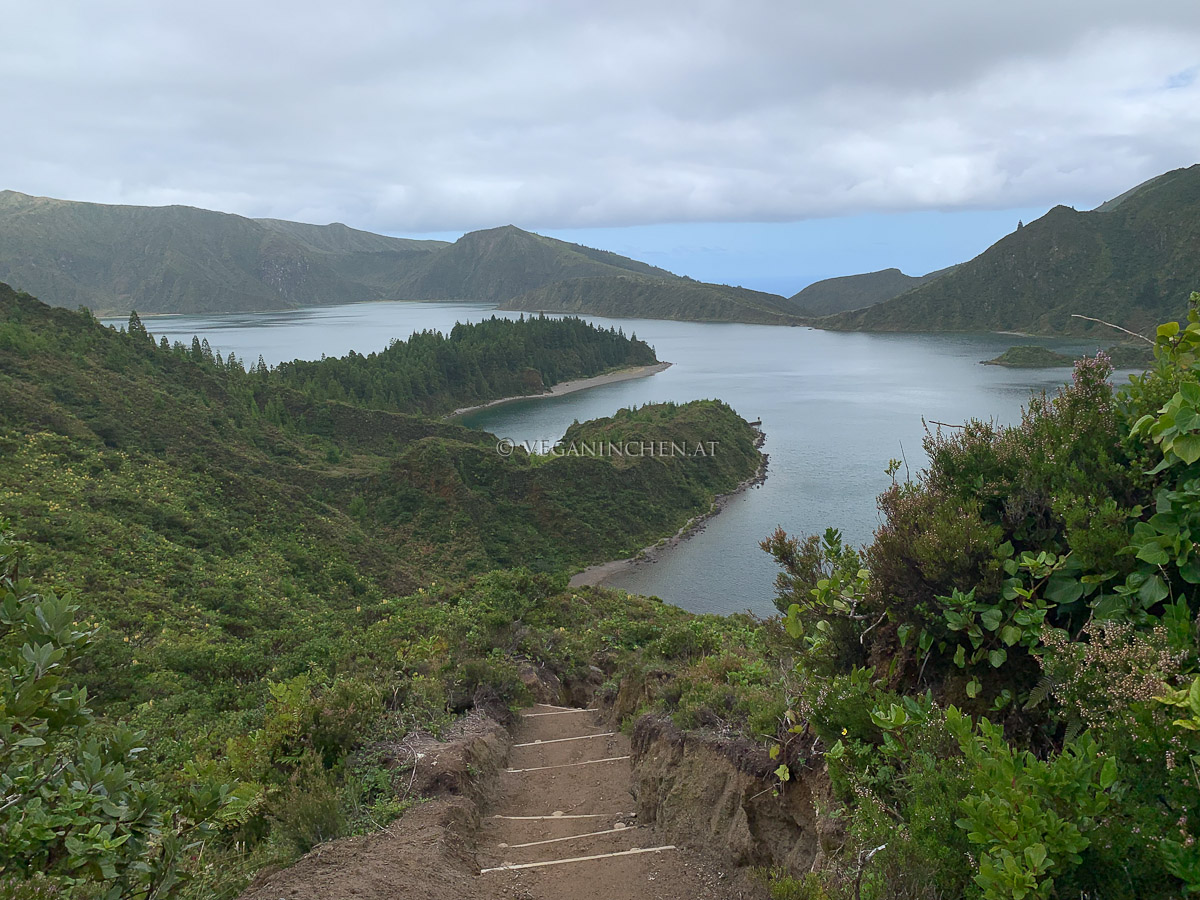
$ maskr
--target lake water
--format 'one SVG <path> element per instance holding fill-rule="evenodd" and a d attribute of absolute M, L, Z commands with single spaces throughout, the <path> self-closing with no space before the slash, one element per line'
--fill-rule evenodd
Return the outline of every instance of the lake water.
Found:
<path fill-rule="evenodd" d="M 1034 342 L 1010 336 L 840 334 L 803 328 L 584 317 L 604 327 L 617 325 L 654 345 L 659 358 L 675 364 L 662 373 L 550 399 L 517 401 L 464 417 L 463 423 L 518 441 L 557 440 L 573 421 L 607 416 L 624 405 L 722 398 L 748 420 L 761 419 L 770 461 L 767 482 L 736 497 L 704 529 L 655 562 L 637 566 L 606 582 L 612 586 L 659 597 L 694 611 L 724 613 L 746 610 L 770 615 L 775 566 L 757 544 L 779 525 L 796 535 L 837 527 L 854 544 L 868 543 L 879 521 L 874 499 L 890 483 L 884 471 L 890 458 L 904 459 L 914 474 L 926 463 L 922 445 L 926 422 L 960 423 L 970 417 L 1014 423 L 1033 391 L 1054 390 L 1069 377 L 1069 369 L 1014 370 L 978 364 L 1014 344 Z M 193 334 L 208 339 L 213 348 L 252 362 L 261 354 L 269 364 L 292 359 L 370 352 L 426 327 L 446 331 L 457 321 L 476 321 L 496 313 L 490 304 L 383 302 L 276 313 L 148 318 L 145 325 L 155 335 L 190 343 Z M 1039 340 L 1035 343 L 1075 350 L 1080 344 Z"/>

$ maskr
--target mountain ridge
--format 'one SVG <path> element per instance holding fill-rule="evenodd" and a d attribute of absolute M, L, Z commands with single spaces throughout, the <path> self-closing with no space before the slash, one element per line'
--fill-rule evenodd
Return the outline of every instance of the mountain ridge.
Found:
<path fill-rule="evenodd" d="M 819 321 L 821 327 L 842 330 L 887 331 L 1018 331 L 1040 334 L 1085 334 L 1102 327 L 1071 316 L 1077 313 L 1097 317 L 1139 332 L 1178 316 L 1192 290 L 1200 285 L 1200 164 L 1158 175 L 1093 210 L 1082 212 L 1060 205 L 1001 239 L 976 257 L 938 278 L 868 308 L 833 315 Z"/>
<path fill-rule="evenodd" d="M 683 279 L 667 281 L 632 274 L 615 276 L 588 277 L 558 281 L 503 303 L 501 309 L 535 312 L 580 313 L 614 317 L 647 318 L 782 325 L 807 324 L 807 319 L 797 315 L 789 300 L 780 296 L 741 288 Z"/>
<path fill-rule="evenodd" d="M 952 266 L 928 273 L 922 276 L 910 276 L 894 267 L 867 273 L 829 278 L 815 282 L 789 298 L 802 314 L 810 316 L 823 316 L 870 306 L 899 295 L 907 290 L 938 277 L 956 267 Z"/>
<path fill-rule="evenodd" d="M 181 205 L 155 207 L 89 203 L 40 197 L 0 190 L 0 279 L 62 307 L 88 306 L 100 314 L 125 314 L 135 308 L 144 313 L 209 313 L 263 311 L 383 299 L 504 301 L 562 279 L 628 273 L 669 281 L 680 277 L 643 262 L 507 226 L 467 233 L 453 243 L 389 237 L 339 224 L 317 225 L 274 219 L 258 219 Z"/>

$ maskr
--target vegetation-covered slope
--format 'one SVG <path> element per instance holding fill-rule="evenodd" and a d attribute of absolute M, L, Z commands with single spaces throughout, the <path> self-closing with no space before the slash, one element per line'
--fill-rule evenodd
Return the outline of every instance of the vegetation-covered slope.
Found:
<path fill-rule="evenodd" d="M 565 578 L 481 574 L 504 565 L 558 573 L 629 553 L 673 531 L 758 469 L 754 430 L 718 401 L 647 408 L 576 428 L 579 441 L 677 442 L 718 448 L 701 456 L 499 454 L 491 436 L 414 414 L 396 398 L 347 392 L 346 402 L 323 400 L 322 366 L 340 373 L 345 360 L 312 364 L 304 380 L 261 368 L 249 373 L 204 349 L 157 345 L 135 318 L 126 333 L 104 328 L 85 312 L 67 312 L 0 286 L 0 518 L 24 541 L 19 574 L 78 598 L 83 610 L 66 614 L 90 645 L 74 674 L 104 718 L 85 736 L 112 734 L 118 720 L 147 731 L 138 770 L 170 809 L 210 777 L 241 783 L 243 806 L 217 827 L 220 846 L 307 849 L 329 822 L 361 803 L 384 803 L 361 822 L 399 812 L 386 769 L 370 769 L 369 785 L 350 776 L 350 755 L 372 735 L 396 737 L 489 695 L 506 703 L 527 696 L 516 669 L 534 659 L 560 667 L 579 664 L 583 646 L 561 632 L 592 622 L 592 613 L 562 595 Z M 478 359 L 474 351 L 491 342 L 529 350 L 539 382 L 586 373 L 648 349 L 621 336 L 576 323 L 543 320 L 472 325 L 442 339 L 424 334 L 410 354 L 399 345 L 350 369 L 367 377 L 375 365 L 392 377 L 424 367 L 430 399 L 461 384 L 487 398 L 510 387 L 497 373 L 511 358 Z M 110 828 L 94 840 L 68 828 L 16 838 L 27 813 L 11 805 L 0 809 L 0 879 L 50 869 L 64 876 L 114 882 L 68 846 L 115 864 L 124 852 L 103 841 L 149 821 L 96 807 L 77 824 Z M 0 654 L 26 638 L 32 609 L 5 540 L 0 552 L 10 584 L 0 592 Z M 32 791 L 52 811 L 70 788 L 49 756 L 46 779 L 4 784 L 5 791 Z M 0 728 L 24 719 L 15 701 L 0 712 Z M 577 637 L 598 652 L 613 628 Z M 483 583 L 464 593 L 443 586 L 478 574 Z M 594 618 L 638 613 L 604 601 Z M 127 746 L 102 765 L 135 765 Z M 152 855 L 166 846 L 138 839 L 127 846 Z M 451 378 L 456 360 L 484 380 Z M 136 854 L 120 877 L 143 879 Z M 79 643 L 60 629 L 39 641 Z M 364 792 L 339 802 L 341 789 Z M 205 871 L 219 879 L 225 862 Z M 170 814 L 155 828 L 174 829 Z"/>
<path fill-rule="evenodd" d="M 410 241 L 357 232 L 339 225 L 319 227 L 252 219 L 187 207 L 132 207 L 63 201 L 0 191 L 0 279 L 43 297 L 51 304 L 71 308 L 84 304 L 99 313 L 127 314 L 133 307 L 146 312 L 219 312 L 274 309 L 391 297 L 396 274 L 445 244 L 438 242 Z"/>
<path fill-rule="evenodd" d="M 503 301 L 561 279 L 627 273 L 674 280 L 672 273 L 619 255 L 529 233 L 511 226 L 469 233 L 453 243 L 399 239 L 356 230 L 338 223 L 322 226 L 271 219 L 258 220 L 188 207 L 139 207 L 70 202 L 4 191 L 0 193 L 0 278 L 39 296 L 52 305 L 74 308 L 84 304 L 95 312 L 125 315 L 134 308 L 146 313 L 203 313 L 275 309 L 382 299 Z"/>
<path fill-rule="evenodd" d="M 1060 206 L 1001 240 L 979 256 L 943 276 L 869 308 L 840 314 L 823 321 L 823 327 L 888 331 L 964 331 L 1013 330 L 1034 333 L 1089 333 L 1101 327 L 1070 316 L 1087 314 L 1143 333 L 1177 312 L 1200 277 L 1200 173 L 1199 165 L 1161 175 L 1096 210 L 1084 213 Z"/>
<path fill-rule="evenodd" d="M 647 318 L 768 324 L 800 324 L 801 320 L 788 300 L 779 296 L 742 288 L 698 282 L 688 279 L 663 280 L 632 275 L 618 275 L 577 278 L 555 282 L 505 302 L 501 309 L 581 313 L 613 317 Z"/>
<path fill-rule="evenodd" d="M 322 366 L 340 372 L 345 360 L 313 364 L 304 380 L 266 371 L 250 373 L 206 359 L 201 349 L 163 349 L 142 332 L 114 333 L 83 314 L 56 310 L 5 289 L 0 294 L 0 497 L 20 536 L 35 538 L 34 564 L 66 586 L 86 587 L 116 637 L 142 631 L 148 643 L 139 654 L 117 642 L 104 645 L 127 664 L 131 655 L 181 675 L 191 664 L 180 646 L 197 640 L 216 658 L 228 651 L 258 677 L 287 655 L 277 642 L 323 640 L 296 619 L 342 609 L 365 593 L 410 589 L 430 577 L 452 577 L 507 564 L 560 570 L 631 553 L 674 529 L 757 468 L 752 430 L 722 405 L 710 403 L 667 408 L 658 424 L 668 438 L 720 441 L 722 453 L 712 459 L 532 459 L 520 449 L 505 459 L 489 435 L 403 412 L 365 408 L 387 404 L 381 398 L 347 395 L 353 404 L 323 400 Z M 102 698 L 134 702 L 154 679 L 136 679 L 127 668 L 108 672 L 93 687 Z M 439 358 L 453 358 L 452 347 L 471 343 L 469 329 L 451 337 L 422 362 L 436 397 Z M 566 323 L 579 346 L 612 344 L 616 335 Z M 486 390 L 435 403 L 441 409 L 469 399 L 492 399 Z M 540 327 L 535 321 L 490 326 L 518 333 Z M 153 621 L 163 613 L 162 625 L 187 631 L 166 641 Z M 275 642 L 276 653 L 256 656 L 242 638 L 266 648 Z M 397 358 L 400 344 L 375 364 Z M 577 374 L 560 361 L 560 376 Z"/>
<path fill-rule="evenodd" d="M 504 302 L 553 282 L 584 277 L 631 273 L 668 279 L 677 278 L 667 271 L 611 253 L 534 234 L 511 225 L 469 233 L 428 259 L 398 282 L 399 297 L 431 300 L 470 299 Z"/>
<path fill-rule="evenodd" d="M 943 274 L 949 270 L 941 270 L 922 276 L 908 276 L 895 267 L 874 272 L 826 279 L 814 283 L 789 298 L 800 314 L 807 316 L 823 316 L 870 306 L 887 300 Z"/>
<path fill-rule="evenodd" d="M 1200 381 L 1200 294 L 1195 294 L 1186 330 L 1172 322 L 1159 329 L 1154 368 L 1116 391 L 1107 381 L 1112 369 L 1102 357 L 1079 361 L 1071 384 L 1053 397 L 1034 397 L 1021 421 L 1009 428 L 977 420 L 927 436 L 928 468 L 910 480 L 897 480 L 879 499 L 882 522 L 870 546 L 847 547 L 836 530 L 796 539 L 779 530 L 761 544 L 780 564 L 777 605 L 784 617 L 735 640 L 696 625 L 696 641 L 674 666 L 652 658 L 629 668 L 621 696 L 638 696 L 681 729 L 706 729 L 748 765 L 753 756 L 729 734 L 764 743 L 783 808 L 795 810 L 832 786 L 828 838 L 799 871 L 776 871 L 772 896 L 854 900 L 1018 900 L 1089 897 L 1111 900 L 1167 900 L 1200 891 L 1200 557 Z M 799 829 L 778 839 L 786 854 L 804 837 Z"/>
<path fill-rule="evenodd" d="M 981 361 L 985 364 L 1014 368 L 1044 368 L 1074 365 L 1078 357 L 1055 352 L 1041 346 L 1024 345 L 1012 347 L 993 359 Z M 1151 365 L 1154 360 L 1152 349 L 1149 345 L 1133 345 L 1126 344 L 1109 347 L 1104 353 L 1114 369 L 1131 368 L 1145 368 Z"/>

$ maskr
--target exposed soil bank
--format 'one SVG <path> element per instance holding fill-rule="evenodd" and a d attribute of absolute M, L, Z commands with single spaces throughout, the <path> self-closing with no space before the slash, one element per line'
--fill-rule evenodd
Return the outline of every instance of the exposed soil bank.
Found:
<path fill-rule="evenodd" d="M 588 378 L 572 380 L 559 383 L 540 394 L 521 395 L 497 399 L 485 404 L 457 409 L 443 418 L 452 419 L 480 410 L 520 400 L 543 399 L 572 393 L 609 384 L 653 375 L 665 370 L 671 366 L 671 362 L 660 362 L 652 365 L 632 367 Z"/>
<path fill-rule="evenodd" d="M 609 561 L 591 566 L 572 576 L 569 583 L 570 587 L 591 586 L 602 586 L 613 577 L 643 565 L 656 562 L 672 549 L 701 531 L 709 519 L 717 515 L 736 497 L 750 488 L 764 482 L 767 476 L 768 454 L 761 454 L 762 458 L 758 469 L 752 477 L 742 482 L 732 491 L 717 497 L 708 511 L 687 521 L 675 535 L 663 539 L 643 549 L 635 557 Z M 760 447 L 765 436 L 760 433 L 758 443 Z"/>
<path fill-rule="evenodd" d="M 765 748 L 747 741 L 679 731 L 668 719 L 644 715 L 637 723 L 632 736 L 633 783 L 638 821 L 677 843 L 716 858 L 731 867 L 762 866 L 784 868 L 796 873 L 819 869 L 827 855 L 839 848 L 845 838 L 826 813 L 835 806 L 826 769 L 793 767 L 792 779 L 781 785 L 772 773 L 779 761 L 771 761 Z"/>
<path fill-rule="evenodd" d="M 565 897 L 598 900 L 762 900 L 766 892 L 743 871 L 725 862 L 729 854 L 709 851 L 707 833 L 690 835 L 679 816 L 664 819 L 682 839 L 673 845 L 653 817 L 634 812 L 630 741 L 607 723 L 602 711 L 541 704 L 512 717 L 497 709 L 510 723 L 508 729 L 483 713 L 474 713 L 456 727 L 450 741 L 440 742 L 426 736 L 396 746 L 396 761 L 417 760 L 412 789 L 419 795 L 435 797 L 412 808 L 382 832 L 323 844 L 288 869 L 261 875 L 240 900 L 394 900 L 408 897 L 435 900 L 561 900 Z M 658 808 L 640 797 L 637 805 L 649 812 Z"/>
<path fill-rule="evenodd" d="M 395 747 L 395 764 L 415 763 L 411 790 L 415 795 L 435 797 L 408 810 L 402 817 L 380 832 L 333 841 L 319 846 L 288 869 L 260 874 L 242 896 L 240 900 L 334 900 L 351 897 L 355 900 L 394 900 L 398 897 L 419 897 L 431 900 L 481 900 L 474 844 L 480 821 L 480 808 L 490 801 L 497 777 L 507 758 L 511 741 L 507 729 L 490 717 L 478 711 L 463 719 L 442 742 L 421 734 Z"/>

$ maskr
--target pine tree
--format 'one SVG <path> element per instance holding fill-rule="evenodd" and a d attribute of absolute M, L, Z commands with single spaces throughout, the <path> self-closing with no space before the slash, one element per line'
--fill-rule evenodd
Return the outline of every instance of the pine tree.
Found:
<path fill-rule="evenodd" d="M 127 331 L 130 336 L 137 338 L 148 339 L 149 335 L 136 311 L 132 310 L 128 320 Z"/>

